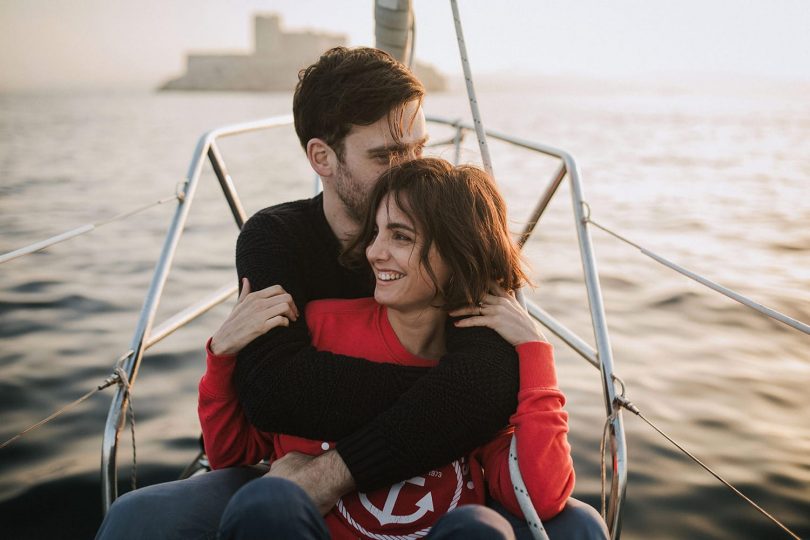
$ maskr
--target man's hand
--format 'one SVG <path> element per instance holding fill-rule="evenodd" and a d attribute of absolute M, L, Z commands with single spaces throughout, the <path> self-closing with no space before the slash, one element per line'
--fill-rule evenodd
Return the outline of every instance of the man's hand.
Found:
<path fill-rule="evenodd" d="M 299 312 L 290 295 L 286 293 L 281 286 L 276 285 L 251 293 L 251 287 L 247 278 L 243 278 L 243 286 L 236 305 L 226 320 L 212 337 L 210 346 L 211 352 L 217 355 L 236 354 L 250 342 L 277 326 L 288 326 L 290 321 L 298 320 Z"/>
<path fill-rule="evenodd" d="M 341 496 L 354 490 L 355 486 L 352 476 L 339 454 L 333 449 L 321 455 L 316 457 L 294 452 L 290 452 L 283 457 L 273 462 L 269 471 L 266 476 L 285 478 L 299 485 L 315 503 L 322 515 L 327 514 L 335 505 Z"/>

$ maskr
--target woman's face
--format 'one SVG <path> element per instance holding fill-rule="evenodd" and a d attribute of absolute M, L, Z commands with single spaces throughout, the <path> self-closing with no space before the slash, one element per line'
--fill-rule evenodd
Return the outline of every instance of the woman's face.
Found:
<path fill-rule="evenodd" d="M 424 239 L 419 227 L 398 207 L 391 195 L 385 195 L 376 212 L 376 235 L 366 249 L 366 256 L 376 277 L 375 299 L 378 303 L 400 311 L 421 310 L 438 304 L 441 300 L 436 297 L 437 289 L 420 259 L 420 255 Z M 428 257 L 431 266 L 440 284 L 445 285 L 449 276 L 449 270 L 433 244 L 430 249 Z"/>

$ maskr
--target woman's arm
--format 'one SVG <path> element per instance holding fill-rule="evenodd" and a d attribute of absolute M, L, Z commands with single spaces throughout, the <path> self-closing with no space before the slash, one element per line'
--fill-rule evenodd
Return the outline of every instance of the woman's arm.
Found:
<path fill-rule="evenodd" d="M 512 436 L 516 436 L 519 467 L 533 504 L 541 519 L 549 519 L 561 511 L 573 489 L 575 476 L 567 436 L 567 413 L 562 409 L 566 399 L 558 388 L 552 346 L 546 342 L 534 321 L 513 295 L 494 285 L 492 290 L 479 305 L 457 310 L 451 314 L 470 316 L 456 323 L 460 327 L 486 326 L 494 330 L 515 347 L 519 355 L 520 385 L 517 410 L 510 419 L 513 429 L 504 431 L 480 449 L 480 457 L 491 495 L 516 515 L 522 516 L 514 491 L 509 471 L 509 448 Z"/>
<path fill-rule="evenodd" d="M 523 516 L 514 493 L 509 470 L 509 448 L 513 434 L 517 439 L 518 463 L 532 502 L 542 520 L 550 519 L 561 511 L 573 490 L 575 477 L 567 436 L 568 429 L 567 414 L 563 409 L 565 399 L 557 384 L 551 345 L 545 342 L 527 342 L 517 347 L 520 360 L 521 388 L 518 394 L 518 408 L 510 420 L 515 428 L 502 433 L 480 449 L 479 454 L 490 494 L 516 516 Z"/>
<path fill-rule="evenodd" d="M 199 384 L 198 411 L 206 454 L 213 469 L 254 464 L 273 455 L 273 438 L 271 434 L 259 431 L 248 422 L 239 403 L 231 383 L 231 377 L 236 359 L 233 354 L 216 355 L 212 352 L 210 339 L 206 345 L 207 357 L 207 369 Z"/>

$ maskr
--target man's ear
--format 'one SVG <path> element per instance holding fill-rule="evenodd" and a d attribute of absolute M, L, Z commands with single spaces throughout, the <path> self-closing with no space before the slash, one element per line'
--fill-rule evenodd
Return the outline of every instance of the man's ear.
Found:
<path fill-rule="evenodd" d="M 306 148 L 306 154 L 312 168 L 321 178 L 333 176 L 335 174 L 338 160 L 335 152 L 326 142 L 318 138 L 313 138 L 308 141 Z"/>

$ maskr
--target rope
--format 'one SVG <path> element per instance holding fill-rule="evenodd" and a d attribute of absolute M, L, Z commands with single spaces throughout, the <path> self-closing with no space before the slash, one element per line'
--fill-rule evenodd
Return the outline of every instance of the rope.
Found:
<path fill-rule="evenodd" d="M 176 193 L 175 195 L 161 199 L 137 208 L 120 213 L 109 218 L 82 225 L 46 239 L 15 250 L 4 254 L 0 255 L 0 264 L 8 262 L 19 257 L 41 251 L 51 246 L 88 233 L 100 227 L 119 220 L 125 219 L 153 207 L 173 200 L 177 200 L 181 198 L 182 193 Z"/>
<path fill-rule="evenodd" d="M 127 403 L 127 414 L 130 421 L 130 426 L 132 446 L 132 452 L 131 487 L 133 491 L 136 489 L 137 479 L 137 458 L 136 449 L 135 426 L 135 417 L 132 402 L 131 385 L 126 372 L 123 368 L 123 362 L 126 357 L 122 357 L 114 368 L 114 372 L 118 379 L 119 384 L 124 388 L 124 398 Z"/>
<path fill-rule="evenodd" d="M 776 518 L 761 507 L 726 480 L 686 449 L 670 437 L 643 415 L 637 407 L 623 396 L 616 397 L 616 404 L 627 409 L 643 420 L 647 424 L 684 454 L 709 473 L 734 493 L 796 540 L 801 540 L 799 536 Z M 602 474 L 602 492 L 603 518 L 604 516 L 605 495 L 604 486 L 604 450 L 602 453 L 602 463 L 603 467 Z M 605 437 L 603 432 L 603 439 L 600 448 L 604 448 Z M 614 411 L 614 416 L 619 409 L 618 406 Z"/>
<path fill-rule="evenodd" d="M 590 210 L 586 203 L 586 210 L 584 221 L 591 224 L 617 239 L 637 249 L 643 254 L 651 258 L 657 262 L 707 287 L 767 316 L 794 328 L 810 336 L 810 325 L 792 318 L 721 285 L 683 267 L 645 248 L 610 229 L 596 222 L 590 218 Z"/>
<path fill-rule="evenodd" d="M 609 437 L 610 426 L 617 416 L 620 408 L 616 407 L 610 415 L 606 419 L 603 430 L 602 437 L 600 441 L 600 465 L 601 487 L 601 503 L 600 512 L 603 520 L 607 521 L 606 512 L 607 507 L 606 498 L 606 463 L 605 456 L 606 444 Z"/>
<path fill-rule="evenodd" d="M 550 540 L 540 518 L 533 505 L 530 495 L 521 475 L 519 467 L 517 444 L 517 433 L 513 433 L 508 456 L 510 477 L 516 497 L 525 520 L 529 526 L 532 537 L 536 540 Z"/>

